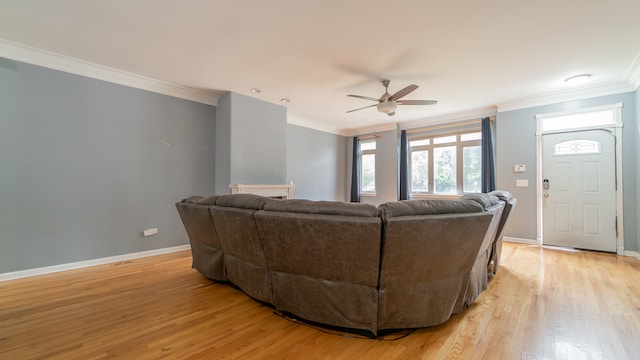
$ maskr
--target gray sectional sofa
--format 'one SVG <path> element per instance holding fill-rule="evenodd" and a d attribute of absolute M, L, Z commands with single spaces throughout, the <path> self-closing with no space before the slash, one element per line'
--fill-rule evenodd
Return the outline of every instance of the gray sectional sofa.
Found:
<path fill-rule="evenodd" d="M 223 195 L 206 197 L 194 196 L 175 203 L 191 242 L 194 269 L 214 280 L 231 282 L 253 298 L 271 304 L 277 309 L 313 322 L 345 328 L 367 330 L 376 335 L 380 330 L 423 327 L 441 324 L 475 300 L 487 287 L 488 269 L 497 270 L 502 232 L 516 201 L 506 191 L 493 194 L 469 194 L 458 200 L 412 200 L 386 203 L 379 206 L 339 202 L 296 200 L 277 200 L 249 194 Z"/>

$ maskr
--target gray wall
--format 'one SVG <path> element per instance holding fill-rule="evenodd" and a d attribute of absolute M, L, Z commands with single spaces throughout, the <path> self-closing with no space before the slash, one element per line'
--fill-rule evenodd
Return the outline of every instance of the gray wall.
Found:
<path fill-rule="evenodd" d="M 635 153 L 632 157 L 635 159 L 636 171 L 636 182 L 635 187 L 637 192 L 636 197 L 636 213 L 637 217 L 636 224 L 640 224 L 640 191 L 637 190 L 640 185 L 640 156 L 637 154 L 640 154 L 640 88 L 635 91 L 636 118 L 635 131 Z M 637 246 L 636 251 L 640 251 L 640 228 L 637 228 Z"/>
<path fill-rule="evenodd" d="M 328 200 L 347 201 L 347 187 L 344 180 L 347 176 L 346 160 L 347 156 L 347 142 L 349 138 L 320 131 L 293 125 L 287 125 L 287 180 L 295 182 L 294 197 L 313 200 Z"/>
<path fill-rule="evenodd" d="M 498 113 L 496 119 L 497 188 L 509 191 L 518 199 L 518 206 L 508 226 L 505 230 L 505 236 L 535 240 L 537 235 L 536 198 L 536 122 L 535 115 L 540 114 L 564 111 L 580 108 L 619 103 L 623 103 L 622 118 L 624 124 L 623 133 L 623 186 L 625 199 L 638 199 L 636 178 L 638 161 L 636 156 L 638 149 L 635 132 L 638 126 L 636 117 L 637 113 L 635 100 L 637 96 L 633 92 L 601 97 Z M 638 220 L 638 207 L 636 201 L 630 200 L 624 202 L 624 224 L 625 250 L 638 250 L 637 224 Z M 515 174 L 512 170 L 514 164 L 526 164 L 527 172 L 523 174 Z M 515 187 L 516 179 L 528 179 L 529 187 Z"/>
<path fill-rule="evenodd" d="M 226 93 L 219 98 L 216 108 L 215 137 L 215 181 L 214 194 L 226 194 L 230 193 L 229 186 L 231 182 L 231 99 L 230 101 L 231 93 Z"/>
<path fill-rule="evenodd" d="M 229 193 L 229 184 L 286 184 L 287 170 L 287 138 L 286 107 L 236 93 L 230 92 L 222 96 L 218 102 L 219 111 L 216 117 L 216 160 L 217 164 L 216 173 L 225 173 L 229 169 L 229 182 L 223 182 L 225 176 L 219 174 L 216 183 L 215 191 L 219 194 Z"/>
<path fill-rule="evenodd" d="M 174 206 L 175 202 L 192 194 L 208 194 L 214 191 L 214 165 L 215 107 L 25 64 L 0 58 L 0 273 L 60 264 L 187 244 L 187 237 Z M 159 234 L 143 238 L 141 230 L 158 227 Z"/>

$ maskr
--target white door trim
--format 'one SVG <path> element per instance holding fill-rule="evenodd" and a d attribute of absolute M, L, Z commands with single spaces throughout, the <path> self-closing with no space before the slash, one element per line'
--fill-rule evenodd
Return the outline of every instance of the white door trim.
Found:
<path fill-rule="evenodd" d="M 542 135 L 547 134 L 566 132 L 572 132 L 580 130 L 602 129 L 611 131 L 615 135 L 616 183 L 616 212 L 617 226 L 616 253 L 619 255 L 624 255 L 624 249 L 623 198 L 622 159 L 622 130 L 623 126 L 622 119 L 622 103 L 616 103 L 616 104 L 594 107 L 578 109 L 572 111 L 537 114 L 535 117 L 537 121 L 536 142 L 536 167 L 537 215 L 537 235 L 536 239 L 538 244 L 542 244 L 542 201 L 543 197 L 542 180 Z M 615 123 L 609 125 L 571 128 L 562 130 L 544 131 L 541 129 L 542 123 L 542 119 L 552 117 L 599 111 L 605 110 L 611 110 L 614 115 L 614 119 Z"/>

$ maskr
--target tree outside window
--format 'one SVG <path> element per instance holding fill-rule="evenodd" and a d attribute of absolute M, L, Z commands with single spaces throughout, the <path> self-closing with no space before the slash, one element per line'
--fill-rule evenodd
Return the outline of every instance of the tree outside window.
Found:
<path fill-rule="evenodd" d="M 438 147 L 434 149 L 434 192 L 444 194 L 455 194 L 457 190 L 456 157 L 456 146 L 449 146 L 447 147 Z"/>
<path fill-rule="evenodd" d="M 360 154 L 361 176 L 360 182 L 361 186 L 361 193 L 376 193 L 375 178 L 375 157 L 376 143 L 375 139 L 370 141 L 364 141 L 360 143 Z"/>
<path fill-rule="evenodd" d="M 482 157 L 481 150 L 481 146 L 467 146 L 463 148 L 463 192 L 468 193 L 474 193 L 481 192 L 481 161 Z"/>
<path fill-rule="evenodd" d="M 416 192 L 427 193 L 429 190 L 429 172 L 428 168 L 429 150 L 417 150 L 411 152 L 411 191 Z"/>

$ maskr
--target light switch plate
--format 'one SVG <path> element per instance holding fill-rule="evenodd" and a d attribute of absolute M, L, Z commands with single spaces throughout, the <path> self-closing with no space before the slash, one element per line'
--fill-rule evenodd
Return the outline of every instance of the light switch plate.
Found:
<path fill-rule="evenodd" d="M 152 229 L 147 229 L 143 231 L 143 236 L 147 237 L 150 236 L 154 235 L 158 233 L 158 228 L 150 228 Z"/>
<path fill-rule="evenodd" d="M 520 179 L 516 180 L 516 187 L 528 187 L 528 180 L 524 179 Z"/>

